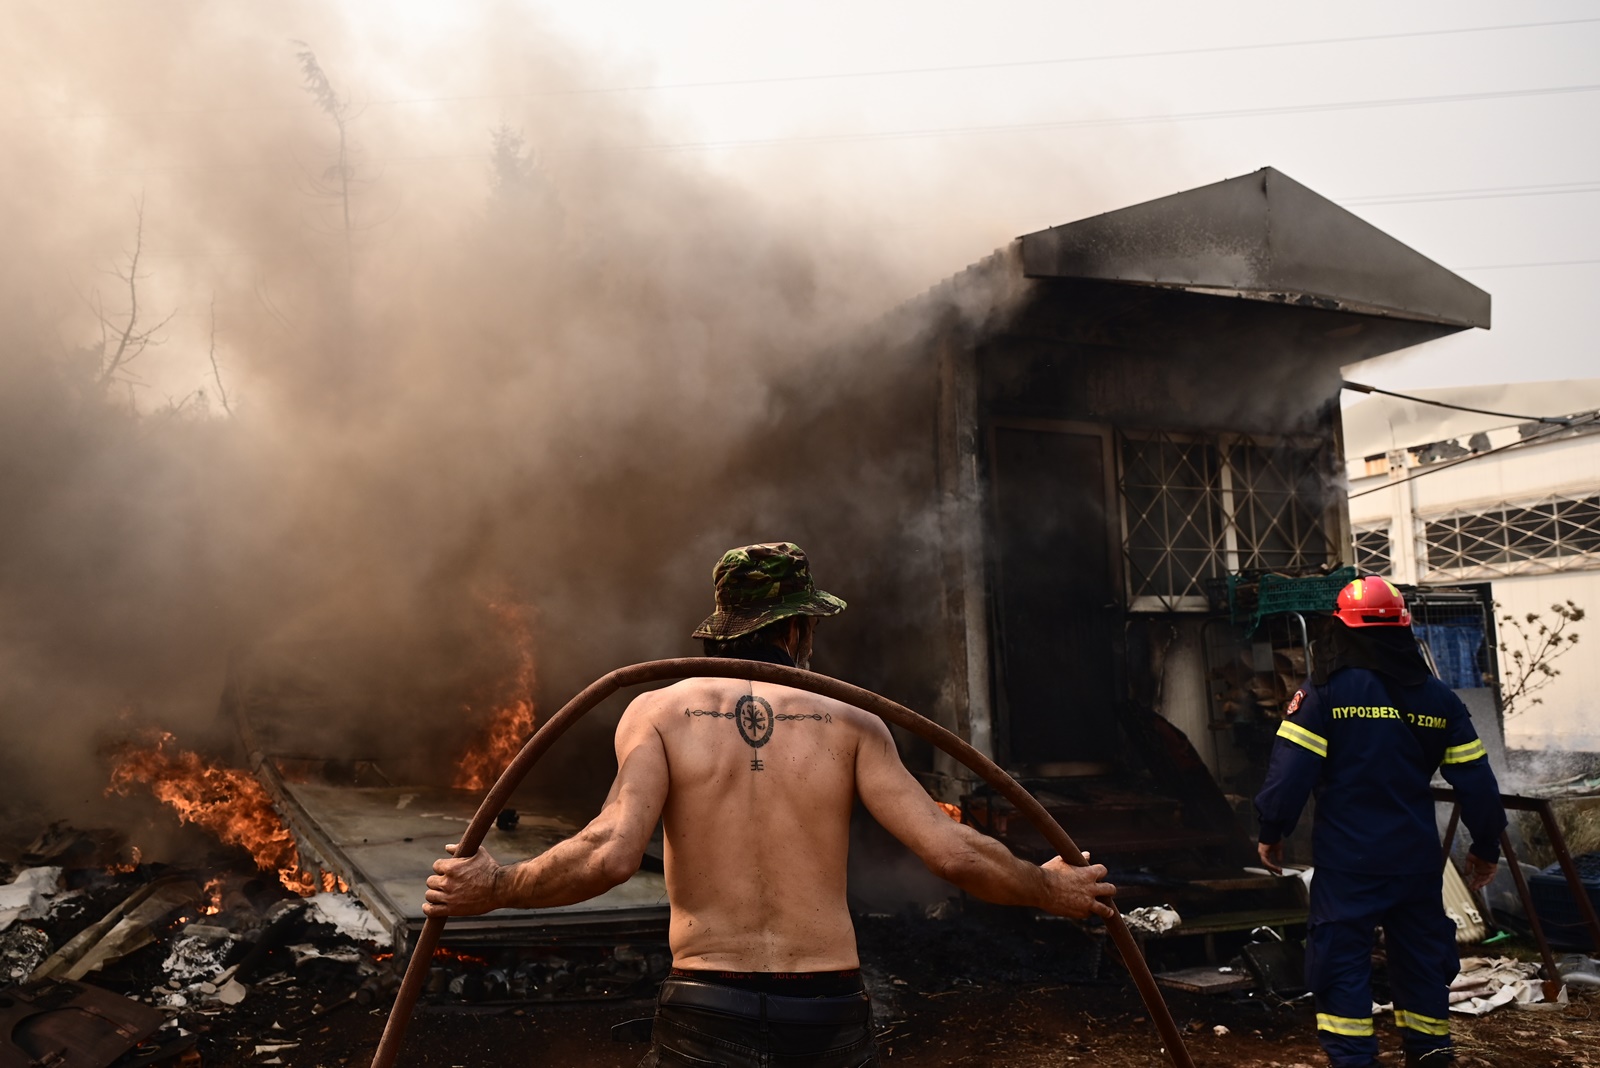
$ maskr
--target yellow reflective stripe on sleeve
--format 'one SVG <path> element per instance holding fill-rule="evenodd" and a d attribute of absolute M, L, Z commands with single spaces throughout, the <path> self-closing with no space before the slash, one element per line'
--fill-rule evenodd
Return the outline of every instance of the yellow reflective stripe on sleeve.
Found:
<path fill-rule="evenodd" d="M 1363 1037 L 1375 1035 L 1372 1018 L 1348 1018 L 1319 1013 L 1316 1018 L 1317 1022 L 1317 1029 L 1344 1036 Z"/>
<path fill-rule="evenodd" d="M 1396 1009 L 1395 1014 L 1396 1026 L 1410 1029 L 1429 1036 L 1444 1037 L 1450 1035 L 1450 1025 L 1447 1019 L 1434 1018 L 1417 1013 Z"/>
<path fill-rule="evenodd" d="M 1277 736 L 1299 745 L 1321 757 L 1326 757 L 1328 752 L 1328 744 L 1325 738 L 1290 721 L 1284 720 L 1280 726 Z"/>
<path fill-rule="evenodd" d="M 1471 742 L 1447 748 L 1444 753 L 1442 764 L 1455 764 L 1469 762 L 1488 755 L 1482 740 L 1476 739 Z"/>

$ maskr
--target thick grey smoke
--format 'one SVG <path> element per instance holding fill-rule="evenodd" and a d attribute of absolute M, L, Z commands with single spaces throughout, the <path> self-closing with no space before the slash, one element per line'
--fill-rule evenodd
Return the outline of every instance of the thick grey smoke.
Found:
<path fill-rule="evenodd" d="M 879 562 L 848 559 L 852 524 L 904 524 L 908 552 L 926 544 L 894 455 L 866 471 L 845 455 L 863 428 L 807 434 L 838 391 L 884 388 L 896 375 L 889 362 L 819 357 L 940 269 L 882 262 L 873 247 L 800 212 L 780 216 L 677 156 L 645 149 L 654 131 L 613 96 L 571 91 L 604 78 L 511 9 L 490 9 L 472 38 L 396 34 L 382 5 L 153 3 L 9 6 L 0 94 L 0 228 L 8 246 L 0 262 L 0 726 L 11 815 L 73 818 L 105 783 L 95 746 L 135 722 L 161 723 L 191 739 L 211 729 L 231 652 L 265 645 L 308 650 L 406 698 L 377 709 L 420 739 L 445 730 L 476 675 L 496 665 L 490 598 L 512 597 L 536 609 L 541 705 L 620 662 L 694 652 L 684 636 L 709 606 L 708 570 L 723 547 L 754 539 L 822 537 L 833 558 L 813 547 L 820 581 L 863 606 Z M 807 502 L 727 473 L 755 451 L 847 468 L 872 493 L 856 515 L 808 513 Z M 136 335 L 177 312 L 137 358 L 102 380 L 131 312 L 125 272 L 143 215 Z M 336 96 L 319 104 L 302 84 L 309 49 Z M 483 84 L 517 95 L 474 99 Z M 606 746 L 578 770 L 610 764 Z"/>

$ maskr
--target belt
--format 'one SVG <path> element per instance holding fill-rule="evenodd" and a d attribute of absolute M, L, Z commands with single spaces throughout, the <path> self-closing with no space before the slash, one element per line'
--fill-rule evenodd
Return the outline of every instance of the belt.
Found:
<path fill-rule="evenodd" d="M 760 993 L 694 980 L 669 978 L 662 983 L 658 1004 L 664 1008 L 688 1008 L 771 1022 L 813 1024 L 838 1024 L 867 1021 L 871 1010 L 866 991 L 841 997 L 802 998 Z"/>

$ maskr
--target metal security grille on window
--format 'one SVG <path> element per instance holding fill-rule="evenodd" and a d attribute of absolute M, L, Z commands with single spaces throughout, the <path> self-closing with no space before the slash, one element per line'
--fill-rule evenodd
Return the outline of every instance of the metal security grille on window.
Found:
<path fill-rule="evenodd" d="M 1600 496 L 1552 497 L 1529 503 L 1508 503 L 1476 512 L 1458 512 L 1426 519 L 1424 529 L 1429 577 L 1470 578 L 1600 568 Z"/>
<path fill-rule="evenodd" d="M 1124 510 L 1124 554 L 1128 565 L 1129 589 L 1134 609 L 1183 609 L 1204 607 L 1205 580 L 1241 570 L 1298 573 L 1314 570 L 1336 556 L 1325 524 L 1326 493 L 1318 449 L 1285 443 L 1265 443 L 1242 437 L 1206 438 L 1159 434 L 1146 437 L 1123 437 L 1120 489 Z"/>
<path fill-rule="evenodd" d="M 1359 528 L 1354 531 L 1354 563 L 1363 574 L 1390 575 L 1392 567 L 1392 548 L 1389 525 L 1385 524 L 1377 527 Z"/>

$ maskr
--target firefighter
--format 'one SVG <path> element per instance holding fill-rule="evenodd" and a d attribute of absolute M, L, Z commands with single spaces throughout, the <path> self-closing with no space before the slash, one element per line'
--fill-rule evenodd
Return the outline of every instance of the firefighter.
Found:
<path fill-rule="evenodd" d="M 1275 742 L 1265 783 L 1256 799 L 1260 859 L 1281 875 L 1282 839 L 1292 832 L 1310 794 L 1317 795 L 1312 841 L 1313 863 L 1306 954 L 1307 983 L 1315 995 L 1318 1038 L 1334 1068 L 1361 1068 L 1378 1063 L 1370 984 L 1375 928 L 1383 927 L 1394 1006 L 1408 1065 L 1440 1065 L 1452 1059 L 1448 1017 L 1448 989 L 1459 968 L 1454 925 L 1443 912 L 1440 845 L 1430 782 L 1437 769 L 1456 788 L 1472 843 L 1466 860 L 1467 885 L 1476 890 L 1487 884 L 1497 868 L 1500 835 L 1506 824 L 1496 779 L 1464 704 L 1430 671 L 1417 646 L 1404 599 L 1392 583 L 1369 575 L 1350 583 L 1339 593 L 1327 649 L 1319 647 L 1314 671 L 1289 702 Z"/>

